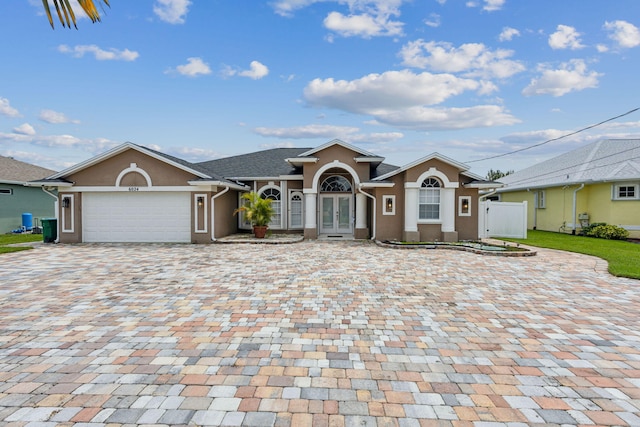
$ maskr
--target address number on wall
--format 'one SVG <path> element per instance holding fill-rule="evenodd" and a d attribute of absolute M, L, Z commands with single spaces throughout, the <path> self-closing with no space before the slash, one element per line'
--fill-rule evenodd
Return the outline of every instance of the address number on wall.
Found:
<path fill-rule="evenodd" d="M 135 192 L 139 191 L 139 187 L 130 187 L 128 188 L 130 192 Z"/>

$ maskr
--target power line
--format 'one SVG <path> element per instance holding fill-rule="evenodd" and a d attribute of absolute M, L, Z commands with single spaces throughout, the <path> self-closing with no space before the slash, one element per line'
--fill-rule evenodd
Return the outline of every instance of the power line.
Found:
<path fill-rule="evenodd" d="M 628 115 L 640 110 L 640 107 L 638 107 L 619 115 L 605 120 L 595 124 L 591 125 L 570 133 L 535 144 L 530 146 L 505 153 L 491 156 L 475 160 L 465 161 L 465 163 L 473 163 L 493 159 L 502 157 L 524 151 L 544 145 L 551 142 L 566 138 L 585 131 L 599 126 L 606 123 Z"/>

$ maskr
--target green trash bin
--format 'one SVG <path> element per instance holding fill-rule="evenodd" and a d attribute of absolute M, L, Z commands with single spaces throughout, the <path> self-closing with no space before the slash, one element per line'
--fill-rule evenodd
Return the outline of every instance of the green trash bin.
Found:
<path fill-rule="evenodd" d="M 45 218 L 41 220 L 42 226 L 43 238 L 44 243 L 54 243 L 57 238 L 57 218 Z"/>

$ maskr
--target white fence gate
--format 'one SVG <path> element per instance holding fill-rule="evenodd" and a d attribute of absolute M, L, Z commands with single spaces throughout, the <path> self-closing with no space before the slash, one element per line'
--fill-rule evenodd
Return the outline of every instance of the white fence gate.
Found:
<path fill-rule="evenodd" d="M 494 237 L 527 238 L 527 202 L 516 203 L 512 202 L 495 202 L 489 200 L 480 202 L 479 211 L 479 238 Z"/>

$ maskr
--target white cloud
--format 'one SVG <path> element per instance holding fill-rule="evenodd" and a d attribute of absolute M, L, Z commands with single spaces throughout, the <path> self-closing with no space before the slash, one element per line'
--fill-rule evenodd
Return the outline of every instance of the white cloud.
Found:
<path fill-rule="evenodd" d="M 569 49 L 573 50 L 580 49 L 584 47 L 581 43 L 580 37 L 581 35 L 574 27 L 563 25 L 562 24 L 557 26 L 557 30 L 549 36 L 548 43 L 552 49 Z"/>
<path fill-rule="evenodd" d="M 256 134 L 267 137 L 272 137 L 293 139 L 314 138 L 334 138 L 354 133 L 360 130 L 356 127 L 325 125 L 312 124 L 310 125 L 286 128 L 276 128 L 258 127 L 253 130 Z"/>
<path fill-rule="evenodd" d="M 598 78 L 603 75 L 593 71 L 588 71 L 587 66 L 583 60 L 575 59 L 560 65 L 559 69 L 550 69 L 543 65 L 538 68 L 542 73 L 539 78 L 532 79 L 530 83 L 521 93 L 526 96 L 539 95 L 550 95 L 558 97 L 574 91 L 579 91 L 590 88 L 594 88 L 598 86 Z"/>
<path fill-rule="evenodd" d="M 427 26 L 434 28 L 440 27 L 441 23 L 441 19 L 440 15 L 435 13 L 431 13 L 428 18 L 424 21 Z"/>
<path fill-rule="evenodd" d="M 428 131 L 449 130 L 455 130 L 472 128 L 501 126 L 519 123 L 521 121 L 508 113 L 502 106 L 488 105 L 480 105 L 471 107 L 457 108 L 427 108 L 418 106 L 400 110 L 379 111 L 375 116 L 377 120 L 383 123 L 403 128 Z"/>
<path fill-rule="evenodd" d="M 260 79 L 268 75 L 269 71 L 268 67 L 258 61 L 251 61 L 249 70 L 239 71 L 238 75 L 251 78 L 255 80 Z"/>
<path fill-rule="evenodd" d="M 52 110 L 46 110 L 41 111 L 38 117 L 39 119 L 48 123 L 54 124 L 69 123 L 74 123 L 76 124 L 81 123 L 77 120 L 74 120 L 69 118 L 63 113 Z"/>
<path fill-rule="evenodd" d="M 328 14 L 324 21 L 324 26 L 328 29 L 335 32 L 344 37 L 357 36 L 365 38 L 370 38 L 374 36 L 392 36 L 401 35 L 403 24 L 398 21 L 394 21 L 390 20 L 388 15 L 384 14 L 372 15 L 366 13 L 357 15 L 350 15 L 346 16 L 340 13 L 335 11 Z"/>
<path fill-rule="evenodd" d="M 163 21 L 172 24 L 183 24 L 185 20 L 191 1 L 189 0 L 156 0 L 153 9 L 154 13 Z"/>
<path fill-rule="evenodd" d="M 408 70 L 387 72 L 380 74 L 373 74 L 351 81 L 328 79 L 316 79 L 309 83 L 303 93 L 310 105 L 333 108 L 353 113 L 370 115 L 381 123 L 422 130 L 439 129 L 460 129 L 469 127 L 502 125 L 514 123 L 518 120 L 504 111 L 502 107 L 489 105 L 464 108 L 427 108 L 429 106 L 441 103 L 453 96 L 461 94 L 466 91 L 487 91 L 486 85 L 475 80 L 459 78 L 450 74 L 433 74 L 426 72 L 415 74 Z"/>
<path fill-rule="evenodd" d="M 11 107 L 10 102 L 8 99 L 0 97 L 0 115 L 4 115 L 10 117 L 20 117 L 20 114 L 17 109 Z"/>
<path fill-rule="evenodd" d="M 334 3 L 347 6 L 348 13 L 333 11 L 329 12 L 323 22 L 325 27 L 339 35 L 346 37 L 356 36 L 366 38 L 377 36 L 394 36 L 402 34 L 403 23 L 392 18 L 400 15 L 400 7 L 405 0 L 278 0 L 271 4 L 277 14 L 289 17 L 297 10 L 304 8 L 319 2 Z M 332 41 L 333 37 L 329 35 L 328 40 Z"/>
<path fill-rule="evenodd" d="M 408 70 L 390 71 L 380 74 L 370 74 L 364 77 L 352 81 L 328 79 L 313 79 L 304 90 L 305 99 L 312 105 L 330 107 L 358 113 L 369 113 L 381 108 L 402 108 L 417 105 L 431 105 L 438 104 L 453 96 L 458 95 L 466 91 L 480 89 L 480 83 L 470 79 L 462 79 L 450 74 L 433 74 L 426 72 L 416 74 Z"/>
<path fill-rule="evenodd" d="M 211 69 L 208 64 L 204 62 L 201 58 L 197 57 L 191 57 L 187 59 L 187 64 L 177 66 L 175 71 L 182 75 L 189 77 L 196 77 L 202 75 L 207 75 L 212 73 Z"/>
<path fill-rule="evenodd" d="M 265 144 L 261 144 L 260 143 L 259 148 L 264 149 L 285 148 L 294 148 L 295 146 L 294 142 L 288 141 L 277 141 L 279 142 Z"/>
<path fill-rule="evenodd" d="M 501 10 L 506 0 L 484 0 L 484 6 L 481 8 L 484 10 L 490 12 Z M 479 7 L 480 3 L 475 0 L 470 0 L 465 3 L 465 5 L 470 8 L 475 7 Z"/>
<path fill-rule="evenodd" d="M 510 41 L 516 36 L 520 36 L 520 31 L 514 28 L 508 27 L 504 27 L 498 38 L 498 40 L 502 42 L 506 41 Z"/>
<path fill-rule="evenodd" d="M 484 0 L 485 4 L 483 8 L 483 10 L 488 11 L 494 11 L 501 10 L 506 0 Z"/>
<path fill-rule="evenodd" d="M 253 60 L 250 64 L 250 68 L 247 70 L 239 70 L 235 68 L 225 65 L 222 70 L 222 77 L 231 77 L 236 75 L 250 78 L 256 80 L 260 79 L 268 75 L 269 71 L 268 67 L 258 61 Z"/>
<path fill-rule="evenodd" d="M 34 128 L 29 123 L 25 123 L 13 129 L 13 132 L 17 134 L 28 135 L 35 135 L 36 132 Z"/>
<path fill-rule="evenodd" d="M 149 147 L 155 150 L 163 152 L 189 161 L 196 162 L 200 162 L 213 159 L 219 158 L 224 156 L 220 152 L 213 150 L 195 147 L 186 147 L 171 147 L 166 150 L 164 150 L 160 147 L 155 148 Z"/>
<path fill-rule="evenodd" d="M 404 137 L 404 134 L 400 132 L 373 132 L 375 133 L 361 134 L 346 135 L 340 139 L 342 139 L 346 142 L 357 144 L 383 144 L 391 142 L 396 141 Z"/>
<path fill-rule="evenodd" d="M 609 31 L 609 38 L 615 41 L 617 45 L 623 48 L 631 48 L 640 45 L 640 29 L 627 21 L 618 20 L 611 22 L 605 21 L 604 28 Z"/>
<path fill-rule="evenodd" d="M 73 47 L 73 48 L 66 45 L 61 45 L 57 47 L 59 52 L 68 54 L 78 58 L 82 57 L 86 54 L 93 54 L 96 60 L 111 60 L 134 61 L 139 57 L 139 53 L 128 49 L 120 50 L 112 48 L 105 50 L 95 45 L 78 45 Z"/>
<path fill-rule="evenodd" d="M 463 71 L 468 76 L 481 76 L 485 78 L 507 78 L 522 71 L 526 68 L 520 62 L 509 59 L 514 53 L 510 50 L 500 49 L 493 51 L 489 50 L 483 43 L 470 43 L 464 44 L 457 48 L 446 42 L 426 41 L 419 39 L 403 46 L 399 54 L 403 60 L 403 64 L 408 66 L 442 72 L 458 73 Z"/>

